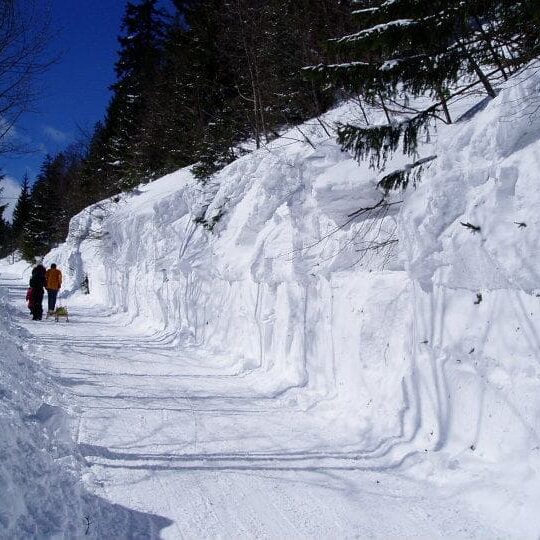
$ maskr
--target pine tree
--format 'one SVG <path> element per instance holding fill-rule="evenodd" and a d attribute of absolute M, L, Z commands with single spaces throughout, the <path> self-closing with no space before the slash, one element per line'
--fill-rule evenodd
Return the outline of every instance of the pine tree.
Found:
<path fill-rule="evenodd" d="M 64 241 L 67 235 L 71 217 L 90 203 L 85 194 L 81 194 L 82 168 L 84 155 L 79 145 L 72 145 L 65 150 L 53 156 L 47 155 L 43 162 L 38 176 L 28 196 L 27 177 L 17 206 L 18 210 L 15 222 L 18 230 L 23 229 L 18 238 L 18 245 L 25 259 L 31 261 L 37 256 L 42 256 L 55 246 Z"/>
<path fill-rule="evenodd" d="M 109 176 L 109 168 L 106 162 L 108 143 L 110 135 L 103 122 L 98 122 L 95 126 L 89 142 L 87 151 L 82 159 L 81 168 L 77 182 L 79 187 L 77 197 L 79 210 L 91 204 L 109 196 L 118 191 L 114 183 Z"/>
<path fill-rule="evenodd" d="M 145 157 L 139 146 L 144 138 L 144 127 L 142 123 L 148 106 L 148 98 L 160 70 L 163 54 L 166 19 L 165 13 L 157 7 L 157 0 L 143 0 L 139 5 L 128 1 L 122 26 L 123 34 L 119 39 L 120 47 L 119 57 L 115 68 L 117 81 L 112 87 L 114 94 L 106 124 L 111 133 L 107 165 L 115 171 L 120 183 L 118 187 L 122 188 L 131 187 L 143 180 L 140 175 L 147 167 Z"/>
<path fill-rule="evenodd" d="M 276 137 L 279 128 L 300 122 L 322 112 L 335 102 L 335 93 L 330 89 L 323 89 L 305 77 L 300 68 L 308 62 L 320 60 L 326 39 L 338 32 L 346 29 L 348 1 L 319 0 L 315 1 L 294 0 L 203 0 L 192 2 L 176 1 L 180 21 L 178 47 L 174 50 L 180 62 L 176 70 L 171 70 L 182 82 L 178 86 L 183 102 L 191 108 L 196 144 L 191 156 L 196 158 L 195 174 L 203 179 L 239 156 L 239 143 L 251 139 L 256 148 Z"/>
<path fill-rule="evenodd" d="M 537 0 L 498 0 L 495 6 L 487 6 L 491 13 L 496 9 L 496 15 L 491 18 L 482 18 L 480 22 L 497 50 L 504 49 L 503 56 L 509 70 L 513 71 L 528 62 L 540 56 L 540 9 Z"/>
<path fill-rule="evenodd" d="M 3 215 L 8 205 L 9 204 L 0 205 L 0 258 L 6 257 L 13 250 L 12 239 L 12 233 L 10 224 L 6 220 Z M 0 172 L 0 184 L 5 177 L 5 175 Z M 0 197 L 3 192 L 4 188 L 0 185 Z"/>
<path fill-rule="evenodd" d="M 99 166 L 97 172 L 102 186 L 106 183 L 112 184 L 109 193 L 129 188 L 144 180 L 143 175 L 148 168 L 141 146 L 145 137 L 143 121 L 148 108 L 149 97 L 153 91 L 153 86 L 158 75 L 162 61 L 165 31 L 167 18 L 165 13 L 157 7 L 157 0 L 144 0 L 138 4 L 131 2 L 127 3 L 122 25 L 122 34 L 119 38 L 120 49 L 115 67 L 117 81 L 112 85 L 113 95 L 108 106 L 104 123 L 98 135 L 100 143 L 94 145 L 90 152 L 89 161 Z"/>
<path fill-rule="evenodd" d="M 40 173 L 32 187 L 31 194 L 31 198 L 32 212 L 23 230 L 22 249 L 23 256 L 27 261 L 32 262 L 36 256 L 42 256 L 49 250 L 52 244 L 51 239 L 51 233 L 54 227 L 54 215 L 53 210 L 55 207 L 53 187 L 48 172 L 52 163 L 52 156 L 47 155 L 41 167 Z"/>
<path fill-rule="evenodd" d="M 86 145 L 81 142 L 69 145 L 62 153 L 64 164 L 61 172 L 60 183 L 62 191 L 58 193 L 58 197 L 61 202 L 61 207 L 59 213 L 59 234 L 64 236 L 67 234 L 71 217 L 87 206 L 90 202 L 83 190 L 83 176 L 82 172 L 84 163 L 88 152 Z"/>
<path fill-rule="evenodd" d="M 30 199 L 31 207 L 30 216 L 23 230 L 22 243 L 22 251 L 25 259 L 31 261 L 37 256 L 41 256 L 47 253 L 50 249 L 64 240 L 67 232 L 67 226 L 70 216 L 66 204 L 70 189 L 68 177 L 66 173 L 66 157 L 62 152 L 55 156 L 47 155 L 41 167 L 40 173 L 32 187 Z"/>
<path fill-rule="evenodd" d="M 149 96 L 142 124 L 139 151 L 145 162 L 145 173 L 149 178 L 170 172 L 193 163 L 205 124 L 204 115 L 210 112 L 213 106 L 211 89 L 201 83 L 204 75 L 204 63 L 199 54 L 200 50 L 194 37 L 194 28 L 186 29 L 185 14 L 177 13 L 176 18 L 167 31 L 162 66 L 154 81 L 153 90 Z"/>
<path fill-rule="evenodd" d="M 12 229 L 14 241 L 16 248 L 21 249 L 22 245 L 22 235 L 25 227 L 29 220 L 31 214 L 32 208 L 30 190 L 30 182 L 28 173 L 25 173 L 21 189 L 13 214 Z"/>
<path fill-rule="evenodd" d="M 226 26 L 226 14 L 232 5 L 222 0 L 201 0 L 193 2 L 176 1 L 177 19 L 181 26 L 188 27 L 185 32 L 176 32 L 180 39 L 176 45 L 177 59 L 182 62 L 176 65 L 175 74 L 187 84 L 178 87 L 185 99 L 184 103 L 190 109 L 183 115 L 192 128 L 183 135 L 187 140 L 192 139 L 194 143 L 189 156 L 197 164 L 194 168 L 194 174 L 203 181 L 225 165 L 235 159 L 234 148 L 240 140 L 248 138 L 249 131 L 246 127 L 245 106 L 239 102 L 238 81 L 235 77 L 234 58 L 232 53 L 231 32 Z M 187 58 L 182 53 L 182 49 L 188 52 Z"/>

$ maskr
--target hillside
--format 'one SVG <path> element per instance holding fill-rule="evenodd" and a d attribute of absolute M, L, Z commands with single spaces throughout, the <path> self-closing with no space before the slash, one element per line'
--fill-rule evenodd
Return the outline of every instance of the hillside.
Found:
<path fill-rule="evenodd" d="M 174 520 L 182 534 L 204 536 L 233 533 L 235 518 L 240 535 L 328 536 L 350 473 L 350 492 L 358 493 L 364 477 L 393 486 L 383 494 L 390 512 L 392 492 L 428 513 L 406 525 L 405 535 L 536 538 L 540 525 L 535 503 L 539 494 L 540 369 L 539 192 L 536 188 L 540 159 L 540 72 L 535 64 L 507 83 L 485 109 L 456 124 L 439 130 L 429 149 L 438 155 L 416 188 L 393 195 L 382 205 L 375 173 L 343 152 L 321 123 L 311 121 L 222 169 L 205 187 L 195 181 L 188 168 L 83 210 L 71 222 L 68 240 L 45 257 L 45 263 L 56 262 L 65 272 L 65 298 L 75 325 L 57 327 L 24 325 L 48 344 L 41 352 L 52 372 L 70 381 L 67 397 L 80 407 L 79 447 L 112 501 Z M 185 468 L 197 483 L 196 471 L 244 471 L 248 481 L 230 474 L 230 481 L 249 492 L 249 476 L 261 475 L 259 510 L 271 474 L 291 482 L 301 478 L 301 493 L 312 494 L 306 484 L 316 482 L 319 518 L 302 508 L 313 527 L 287 526 L 284 518 L 272 529 L 265 519 L 255 524 L 242 520 L 238 498 L 229 503 L 221 485 L 216 520 L 190 522 L 172 503 L 182 490 Z M 344 536 L 365 533 L 353 495 L 341 515 Z M 323 117 L 324 124 L 353 119 L 357 112 L 347 103 Z M 168 471 L 158 481 L 175 487 L 157 504 L 150 489 L 158 483 L 156 471 Z M 373 536 L 395 535 L 409 508 L 387 527 L 368 529 Z M 289 517 L 299 503 L 280 483 L 289 500 L 282 512 Z M 327 516 L 320 484 L 333 493 Z M 366 514 L 385 519 L 372 501 Z M 214 500 L 211 482 L 206 487 L 208 505 Z M 404 159 L 398 156 L 388 167 L 400 166 Z M 90 294 L 80 291 L 87 276 Z M 433 530 L 425 529 L 433 510 Z M 130 493 L 132 481 L 143 486 Z"/>

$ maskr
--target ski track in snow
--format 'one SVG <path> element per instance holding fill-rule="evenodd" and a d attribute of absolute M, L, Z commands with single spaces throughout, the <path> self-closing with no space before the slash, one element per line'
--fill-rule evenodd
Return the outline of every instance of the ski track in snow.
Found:
<path fill-rule="evenodd" d="M 497 537 L 497 532 L 445 492 L 435 493 L 433 486 L 401 476 L 395 471 L 370 467 L 345 454 L 339 446 L 319 457 L 294 449 L 294 436 L 302 438 L 302 433 L 291 432 L 289 425 L 306 412 L 275 399 L 261 396 L 223 396 L 222 383 L 234 378 L 234 367 L 221 366 L 217 375 L 208 358 L 194 356 L 194 351 L 179 351 L 168 343 L 168 337 L 159 333 L 144 333 L 125 325 L 120 318 L 95 305 L 70 311 L 71 323 L 56 323 L 50 319 L 37 324 L 27 319 L 22 300 L 25 287 L 2 274 L 2 285 L 9 288 L 10 301 L 21 309 L 16 322 L 30 332 L 35 357 L 43 359 L 51 375 L 64 391 L 64 399 L 78 423 L 78 446 L 92 472 L 91 488 L 114 504 L 170 518 L 174 524 L 155 535 L 166 538 L 318 538 Z M 269 446 L 274 436 L 278 442 L 277 450 L 262 451 L 258 436 Z M 291 442 L 292 451 L 282 446 L 282 431 Z M 232 448 L 230 452 L 214 452 L 216 446 Z M 198 380 L 197 393 L 191 386 Z"/>

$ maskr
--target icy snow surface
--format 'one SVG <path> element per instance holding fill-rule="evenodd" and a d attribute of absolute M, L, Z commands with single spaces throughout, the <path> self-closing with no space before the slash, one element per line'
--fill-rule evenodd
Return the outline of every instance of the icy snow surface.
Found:
<path fill-rule="evenodd" d="M 2 285 L 0 325 L 0 538 L 12 539 L 43 538 L 127 538 L 156 536 L 162 528 L 169 526 L 171 522 L 165 518 L 121 507 L 86 491 L 80 479 L 83 469 L 80 455 L 71 439 L 69 414 L 59 401 L 59 379 L 55 381 L 39 363 L 41 344 L 35 342 L 25 330 L 14 326 L 12 316 L 22 317 L 7 302 L 4 286 L 10 289 L 12 303 L 16 303 L 25 294 L 25 287 L 20 287 L 20 274 L 26 270 L 26 264 L 6 265 L 4 260 L 0 268 L 0 278 Z"/>
<path fill-rule="evenodd" d="M 86 484 L 96 495 L 133 510 L 171 520 L 162 537 L 285 538 L 420 537 L 537 538 L 540 531 L 539 493 L 540 361 L 539 216 L 540 118 L 538 114 L 540 77 L 532 68 L 471 120 L 438 131 L 438 157 L 416 191 L 396 195 L 388 209 L 350 215 L 379 201 L 374 172 L 353 162 L 314 121 L 227 167 L 204 189 L 184 169 L 118 198 L 91 207 L 72 219 L 68 240 L 45 259 L 63 268 L 66 284 L 63 301 L 70 311 L 71 323 L 33 323 L 25 319 L 22 288 L 9 283 L 12 300 L 20 309 L 18 320 L 50 375 L 56 378 L 72 418 L 78 449 L 91 471 Z M 328 115 L 325 121 L 350 121 L 355 109 L 347 104 Z M 400 241 L 380 250 L 365 250 L 381 239 L 393 240 L 395 233 Z M 91 294 L 79 291 L 86 275 Z"/>

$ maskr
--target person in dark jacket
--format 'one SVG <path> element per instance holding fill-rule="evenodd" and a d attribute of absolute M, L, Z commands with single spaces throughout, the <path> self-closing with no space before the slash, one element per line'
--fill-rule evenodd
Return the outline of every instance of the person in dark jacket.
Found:
<path fill-rule="evenodd" d="M 32 307 L 31 311 L 33 320 L 42 320 L 43 310 L 42 304 L 44 295 L 44 288 L 46 284 L 45 276 L 46 270 L 42 264 L 38 264 L 32 271 L 32 274 L 29 285 L 32 290 Z"/>

